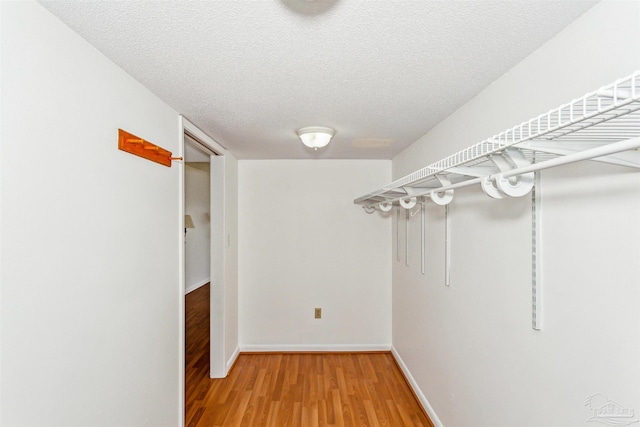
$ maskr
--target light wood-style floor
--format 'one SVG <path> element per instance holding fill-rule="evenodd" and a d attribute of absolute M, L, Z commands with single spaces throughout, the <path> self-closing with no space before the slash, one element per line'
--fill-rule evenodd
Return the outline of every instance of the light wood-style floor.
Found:
<path fill-rule="evenodd" d="M 186 426 L 191 427 L 241 426 L 254 427 L 280 427 L 289 426 L 312 427 L 355 426 L 424 427 L 433 426 L 421 408 L 390 353 L 296 353 L 274 354 L 241 354 L 226 379 L 212 379 L 208 378 L 209 340 L 209 285 L 186 295 Z"/>

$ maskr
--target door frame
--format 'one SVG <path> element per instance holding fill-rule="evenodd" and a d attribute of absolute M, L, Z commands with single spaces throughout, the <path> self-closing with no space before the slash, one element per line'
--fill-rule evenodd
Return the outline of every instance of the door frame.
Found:
<path fill-rule="evenodd" d="M 211 221 L 210 252 L 210 368 L 210 378 L 224 378 L 227 374 L 225 358 L 224 291 L 224 265 L 226 245 L 225 232 L 225 160 L 226 150 L 219 144 L 182 115 L 179 115 L 179 148 L 183 154 L 185 150 L 185 131 L 191 135 L 216 155 L 210 155 L 210 217 Z M 179 260 L 179 370 L 179 388 L 181 415 L 181 425 L 183 425 L 185 412 L 184 404 L 185 388 L 185 312 L 186 268 L 184 237 L 185 194 L 185 170 L 184 161 L 180 164 L 179 183 L 179 220 L 180 226 L 178 230 L 179 240 L 178 248 Z"/>

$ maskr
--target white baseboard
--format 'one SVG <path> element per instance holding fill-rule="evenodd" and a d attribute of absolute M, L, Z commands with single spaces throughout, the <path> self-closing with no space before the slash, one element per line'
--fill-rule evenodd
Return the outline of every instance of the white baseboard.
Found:
<path fill-rule="evenodd" d="M 429 416 L 435 427 L 444 427 L 424 394 L 411 374 L 408 368 L 400 356 L 395 347 L 391 346 L 391 351 L 398 364 L 402 370 L 410 385 L 421 404 Z"/>
<path fill-rule="evenodd" d="M 205 285 L 210 282 L 210 279 L 206 279 L 204 280 L 191 285 L 187 286 L 185 290 L 185 294 L 187 294 Z"/>
<path fill-rule="evenodd" d="M 236 347 L 235 351 L 234 352 L 227 362 L 226 367 L 226 373 L 228 374 L 236 360 L 240 353 L 240 347 Z"/>
<path fill-rule="evenodd" d="M 290 344 L 288 345 L 240 345 L 240 352 L 355 352 L 378 351 L 391 351 L 391 344 L 361 344 L 352 345 L 336 344 L 316 345 L 294 344 Z"/>

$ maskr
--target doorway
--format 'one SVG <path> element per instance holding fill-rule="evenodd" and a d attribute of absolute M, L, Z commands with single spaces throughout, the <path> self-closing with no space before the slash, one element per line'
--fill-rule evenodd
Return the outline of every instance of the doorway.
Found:
<path fill-rule="evenodd" d="M 211 239 L 210 220 L 211 216 L 210 207 L 210 157 L 215 154 L 204 150 L 203 146 L 187 133 L 185 133 L 184 166 L 185 234 L 185 294 L 192 292 L 210 282 L 211 269 L 210 262 L 210 249 Z"/>
<path fill-rule="evenodd" d="M 224 225 L 225 149 L 181 115 L 180 118 L 180 143 L 184 159 L 181 177 L 180 213 L 182 226 L 180 232 L 179 246 L 180 266 L 180 332 L 181 340 L 180 363 L 181 369 L 180 380 L 181 396 L 185 394 L 185 295 L 187 291 L 193 290 L 209 282 L 210 304 L 209 335 L 210 335 L 208 372 L 210 378 L 221 378 L 226 377 L 224 319 L 224 281 L 225 231 Z M 187 192 L 192 193 L 193 188 L 189 188 L 195 181 L 200 193 L 196 198 L 198 207 L 194 209 L 192 196 L 187 207 Z M 208 178 L 208 190 L 201 189 Z M 184 421 L 184 400 L 182 409 Z M 208 192 L 204 197 L 202 191 Z M 203 200 L 208 195 L 208 201 Z M 208 202 L 208 209 L 204 206 Z"/>

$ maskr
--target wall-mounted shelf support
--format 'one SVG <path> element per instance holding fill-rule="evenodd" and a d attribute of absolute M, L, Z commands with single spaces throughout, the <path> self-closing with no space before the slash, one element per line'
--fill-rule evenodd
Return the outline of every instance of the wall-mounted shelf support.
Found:
<path fill-rule="evenodd" d="M 542 238 L 541 228 L 542 216 L 540 194 L 540 177 L 538 173 L 535 178 L 535 183 L 531 194 L 532 212 L 532 306 L 532 328 L 535 330 L 541 330 L 543 321 L 542 308 L 543 285 L 542 280 L 542 260 L 540 256 L 542 245 Z"/>
<path fill-rule="evenodd" d="M 445 242 L 445 285 L 450 287 L 451 280 L 450 276 L 451 266 L 451 246 L 450 241 L 451 237 L 450 222 L 449 206 L 448 203 L 445 207 L 445 234 L 444 238 Z"/>
<path fill-rule="evenodd" d="M 409 228 L 410 214 L 410 210 L 406 208 L 405 213 L 405 265 L 409 267 Z"/>
<path fill-rule="evenodd" d="M 433 202 L 441 206 L 448 205 L 453 199 L 454 194 L 453 189 L 443 189 L 451 185 L 450 179 L 443 175 L 435 175 L 436 178 L 441 185 L 440 189 L 433 190 L 429 192 L 429 196 Z"/>
<path fill-rule="evenodd" d="M 396 208 L 396 256 L 398 263 L 400 260 L 400 228 L 399 230 L 400 224 L 400 208 L 398 205 Z"/>
<path fill-rule="evenodd" d="M 424 200 L 421 204 L 421 273 L 425 275 L 425 262 L 426 252 L 425 245 L 426 235 L 425 237 L 426 231 L 425 218 L 426 214 L 425 213 L 425 204 Z"/>

